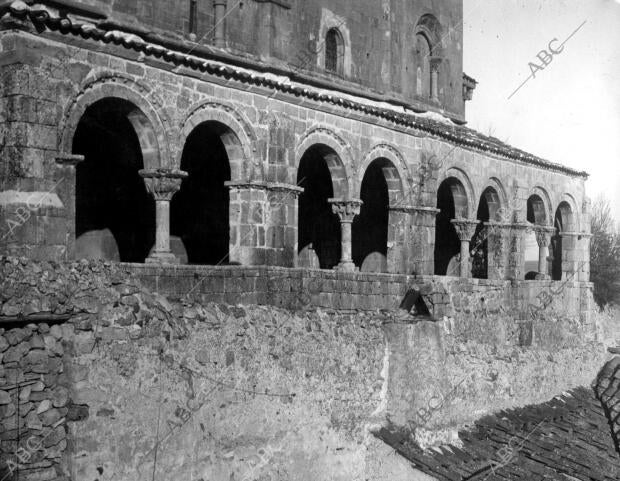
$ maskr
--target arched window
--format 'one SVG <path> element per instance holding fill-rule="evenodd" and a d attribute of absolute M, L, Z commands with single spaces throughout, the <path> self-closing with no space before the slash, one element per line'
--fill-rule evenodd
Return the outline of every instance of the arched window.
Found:
<path fill-rule="evenodd" d="M 327 31 L 325 42 L 325 69 L 327 70 L 341 75 L 343 72 L 344 46 L 344 42 L 341 34 L 336 28 L 332 28 Z"/>
<path fill-rule="evenodd" d="M 438 102 L 440 93 L 440 78 L 442 51 L 442 43 L 443 39 L 441 23 L 431 14 L 426 14 L 421 17 L 415 28 L 415 71 L 417 75 L 416 82 L 416 95 L 423 98 Z"/>
<path fill-rule="evenodd" d="M 416 90 L 416 94 L 421 97 L 428 98 L 431 96 L 431 70 L 430 66 L 431 46 L 426 36 L 419 32 L 416 36 L 416 63 L 417 67 Z"/>

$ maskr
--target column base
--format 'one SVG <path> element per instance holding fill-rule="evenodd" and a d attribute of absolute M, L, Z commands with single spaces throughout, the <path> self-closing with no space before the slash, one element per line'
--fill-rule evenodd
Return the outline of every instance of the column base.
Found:
<path fill-rule="evenodd" d="M 349 262 L 341 262 L 336 266 L 335 270 L 346 272 L 354 272 L 358 269 L 352 261 L 347 261 Z"/>
<path fill-rule="evenodd" d="M 173 265 L 180 265 L 180 260 L 177 256 L 170 252 L 168 253 L 161 253 L 153 253 L 145 259 L 145 264 L 156 264 L 160 265 L 164 264 Z"/>

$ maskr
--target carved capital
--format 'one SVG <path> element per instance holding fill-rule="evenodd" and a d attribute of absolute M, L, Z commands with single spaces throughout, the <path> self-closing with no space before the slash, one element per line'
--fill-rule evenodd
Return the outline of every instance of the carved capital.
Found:
<path fill-rule="evenodd" d="M 429 62 L 431 70 L 431 71 L 438 72 L 441 65 L 443 61 L 443 57 L 434 56 L 430 56 L 429 58 Z"/>
<path fill-rule="evenodd" d="M 359 215 L 363 202 L 359 199 L 347 199 L 349 200 L 342 199 L 332 198 L 327 200 L 332 206 L 333 213 L 338 215 L 341 222 L 346 223 L 352 222 L 355 216 Z"/>
<path fill-rule="evenodd" d="M 552 236 L 555 232 L 555 228 L 537 226 L 533 229 L 536 236 L 536 239 L 539 247 L 545 247 L 549 245 Z"/>
<path fill-rule="evenodd" d="M 458 219 L 454 219 L 450 221 L 454 226 L 456 230 L 458 236 L 461 241 L 465 241 L 470 242 L 475 233 L 476 228 L 480 221 L 476 220 Z"/>
<path fill-rule="evenodd" d="M 180 170 L 164 169 L 157 169 L 155 170 L 140 170 L 139 173 L 144 180 L 148 192 L 152 194 L 156 201 L 170 201 L 172 197 L 181 187 L 182 180 L 188 176 L 188 173 Z"/>

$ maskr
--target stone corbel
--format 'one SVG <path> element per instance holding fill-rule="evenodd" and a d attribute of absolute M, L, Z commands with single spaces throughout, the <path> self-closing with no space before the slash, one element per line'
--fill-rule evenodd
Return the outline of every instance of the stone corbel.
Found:
<path fill-rule="evenodd" d="M 84 155 L 74 154 L 61 153 L 56 156 L 55 160 L 57 164 L 61 166 L 74 167 L 80 163 L 85 160 Z"/>

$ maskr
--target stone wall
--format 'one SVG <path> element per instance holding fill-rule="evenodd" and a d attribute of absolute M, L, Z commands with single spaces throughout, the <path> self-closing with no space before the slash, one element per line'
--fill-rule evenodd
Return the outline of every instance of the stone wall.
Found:
<path fill-rule="evenodd" d="M 505 287 L 458 279 L 428 279 L 421 285 L 428 305 L 445 300 L 445 317 L 435 321 L 386 310 L 344 310 L 308 305 L 302 310 L 245 304 L 239 293 L 235 303 L 169 299 L 140 284 L 127 265 L 90 262 L 62 264 L 4 257 L 0 264 L 0 319 L 5 327 L 0 339 L 2 354 L 2 460 L 20 464 L 20 479 L 39 480 L 151 479 L 154 464 L 156 474 L 206 480 L 253 479 L 322 479 L 353 480 L 424 479 L 373 437 L 373 430 L 386 423 L 411 426 L 420 444 L 433 445 L 452 438 L 456 429 L 488 412 L 543 401 L 571 387 L 589 384 L 606 358 L 606 330 L 601 330 L 597 319 L 563 314 L 555 304 L 540 312 L 530 326 L 525 326 L 508 306 Z M 558 300 L 561 305 L 572 293 L 567 289 Z M 45 438 L 41 447 L 33 440 Z"/>
<path fill-rule="evenodd" d="M 221 22 L 225 45 L 228 54 L 233 53 L 245 62 L 252 61 L 279 71 L 290 69 L 298 75 L 303 73 L 334 87 L 357 90 L 361 93 L 398 102 L 412 104 L 435 110 L 444 110 L 459 120 L 464 117 L 464 103 L 462 89 L 462 49 L 457 46 L 462 43 L 462 7 L 460 2 L 426 0 L 413 4 L 378 3 L 372 0 L 308 0 L 304 2 L 251 0 L 244 2 L 233 2 L 228 4 L 226 16 Z M 108 17 L 111 27 L 122 25 L 133 29 L 142 35 L 157 33 L 168 38 L 183 41 L 191 39 L 189 28 L 190 0 L 82 0 L 78 3 L 95 7 L 97 12 Z M 434 15 L 441 24 L 442 64 L 439 89 L 440 102 L 429 102 L 428 96 L 417 95 L 415 90 L 417 65 L 408 46 L 415 44 L 414 27 L 425 13 Z M 338 27 L 345 38 L 347 64 L 339 76 L 325 71 L 325 35 L 329 27 Z M 200 49 L 215 45 L 214 2 L 196 1 L 196 31 L 193 40 L 199 39 Z M 365 12 L 362 16 L 350 14 L 356 10 Z M 195 44 L 188 44 L 187 48 L 196 48 Z"/>
<path fill-rule="evenodd" d="M 215 302 L 265 304 L 296 310 L 311 306 L 341 310 L 395 310 L 409 289 L 414 288 L 426 295 L 429 310 L 437 319 L 450 318 L 468 319 L 469 323 L 463 330 L 475 329 L 480 320 L 495 315 L 505 316 L 517 319 L 529 319 L 539 314 L 572 317 L 587 323 L 594 307 L 591 292 L 592 284 L 574 280 L 562 281 L 513 281 L 470 279 L 446 276 L 414 276 L 305 269 L 295 269 L 266 266 L 247 267 L 243 266 L 153 266 L 138 264 L 124 264 L 145 286 L 173 298 L 187 298 L 202 302 Z"/>

